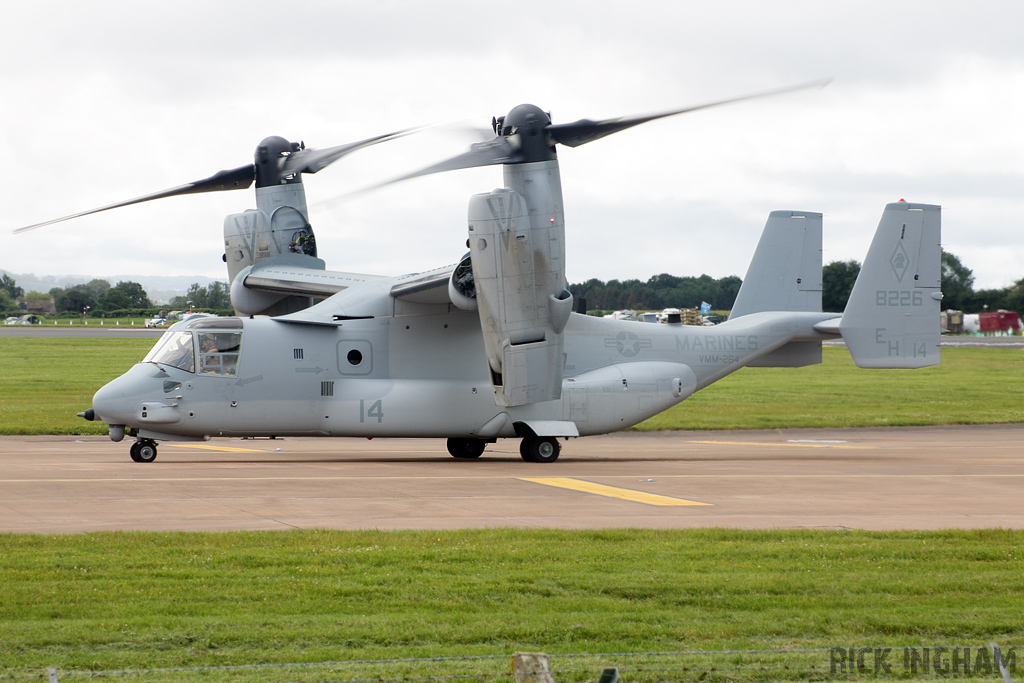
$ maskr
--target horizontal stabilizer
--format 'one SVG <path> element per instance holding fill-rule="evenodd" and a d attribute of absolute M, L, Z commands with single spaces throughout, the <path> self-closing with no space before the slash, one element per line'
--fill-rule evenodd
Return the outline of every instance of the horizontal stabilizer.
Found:
<path fill-rule="evenodd" d="M 939 318 L 941 297 L 940 284 L 940 206 L 900 202 L 887 205 L 838 327 L 857 366 L 867 368 L 915 368 L 939 364 L 940 335 Z"/>

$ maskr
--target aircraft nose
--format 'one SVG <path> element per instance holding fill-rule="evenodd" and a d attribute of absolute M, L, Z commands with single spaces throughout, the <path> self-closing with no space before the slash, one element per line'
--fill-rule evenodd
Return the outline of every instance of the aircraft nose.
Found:
<path fill-rule="evenodd" d="M 92 400 L 94 414 L 108 424 L 115 425 L 129 425 L 133 423 L 137 407 L 144 400 L 156 398 L 154 390 L 159 376 L 167 376 L 158 366 L 140 363 L 132 367 L 128 372 L 105 385 L 96 392 Z"/>

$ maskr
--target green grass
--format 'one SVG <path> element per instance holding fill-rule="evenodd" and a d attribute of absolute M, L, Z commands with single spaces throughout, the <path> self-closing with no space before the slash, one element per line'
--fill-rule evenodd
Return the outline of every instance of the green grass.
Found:
<path fill-rule="evenodd" d="M 803 368 L 744 368 L 694 395 L 679 405 L 635 427 L 640 430 L 777 428 L 788 427 L 846 427 L 1024 422 L 1024 353 L 1020 349 L 943 348 L 941 366 L 917 370 L 862 370 L 855 367 L 846 349 L 825 347 L 822 364 Z M 141 359 L 156 342 L 152 339 L 94 339 L 0 338 L 0 434 L 104 434 L 105 426 L 76 418 L 76 413 L 89 407 L 94 391 Z"/>
<path fill-rule="evenodd" d="M 36 338 L 0 337 L 0 434 L 105 434 L 107 430 L 104 424 L 88 423 L 75 414 L 91 407 L 92 395 L 103 385 L 126 371 L 145 356 L 156 340 L 150 338 L 132 339 L 84 338 Z"/>
<path fill-rule="evenodd" d="M 800 368 L 743 368 L 665 412 L 637 426 L 637 430 L 786 428 L 807 427 L 815 428 L 1008 423 L 1024 422 L 1024 353 L 1021 349 L 952 347 L 943 348 L 941 365 L 915 370 L 868 370 L 856 368 L 848 351 L 841 347 L 824 347 L 822 364 Z"/>
<path fill-rule="evenodd" d="M 57 665 L 66 670 L 110 670 L 336 660 L 502 654 L 517 651 L 560 653 L 961 644 L 1020 643 L 1024 637 L 1024 531 L 860 532 L 695 530 L 477 530 L 433 532 L 316 531 L 221 533 L 99 533 L 67 536 L 1 535 L 0 673 L 20 673 Z"/>

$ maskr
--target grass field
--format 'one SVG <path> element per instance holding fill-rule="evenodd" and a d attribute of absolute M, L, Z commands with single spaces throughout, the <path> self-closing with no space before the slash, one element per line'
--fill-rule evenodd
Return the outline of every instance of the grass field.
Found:
<path fill-rule="evenodd" d="M 0 568 L 0 673 L 12 674 L 56 665 L 73 670 L 110 670 L 335 660 L 503 654 L 518 651 L 565 653 L 921 645 L 983 645 L 993 639 L 1005 645 L 1024 641 L 1024 532 L 1003 530 L 887 533 L 810 531 L 658 530 L 565 531 L 553 530 L 480 530 L 432 532 L 317 531 L 222 533 L 103 533 L 68 536 L 3 535 Z"/>
<path fill-rule="evenodd" d="M 2 337 L 0 341 L 0 434 L 106 434 L 105 425 L 87 422 L 77 417 L 76 413 L 91 407 L 92 396 L 102 385 L 126 371 L 145 356 L 155 343 L 155 339 L 59 338 L 36 338 Z"/>
<path fill-rule="evenodd" d="M 729 429 L 807 427 L 848 427 L 1007 423 L 1024 422 L 1024 353 L 1021 349 L 951 347 L 943 348 L 941 365 L 915 370 L 865 370 L 856 367 L 847 349 L 840 347 L 824 347 L 822 364 L 800 368 L 745 368 L 704 389 L 677 406 L 637 426 L 642 430 L 677 429 Z"/>
<path fill-rule="evenodd" d="M 679 405 L 637 426 L 639 430 L 882 426 L 1024 422 L 1024 352 L 1018 349 L 943 348 L 941 366 L 917 370 L 863 370 L 856 368 L 845 348 L 825 347 L 822 364 L 803 368 L 744 368 L 691 397 Z M 143 357 L 155 342 L 151 339 L 92 339 L 0 338 L 0 434 L 103 434 L 106 427 L 77 418 L 76 413 L 91 406 L 92 393 Z"/>

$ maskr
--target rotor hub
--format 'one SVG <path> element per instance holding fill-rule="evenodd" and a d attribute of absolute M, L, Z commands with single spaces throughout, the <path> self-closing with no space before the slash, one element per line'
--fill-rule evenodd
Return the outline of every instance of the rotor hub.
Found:
<path fill-rule="evenodd" d="M 525 163 L 553 160 L 557 157 L 553 141 L 548 139 L 546 129 L 551 123 L 550 116 L 540 108 L 531 104 L 522 104 L 515 107 L 505 116 L 495 121 L 496 134 L 517 141 Z"/>
<path fill-rule="evenodd" d="M 302 182 L 300 173 L 282 173 L 284 159 L 303 148 L 301 143 L 291 142 L 281 136 L 272 136 L 262 140 L 256 149 L 254 156 L 256 171 L 256 188 Z"/>

